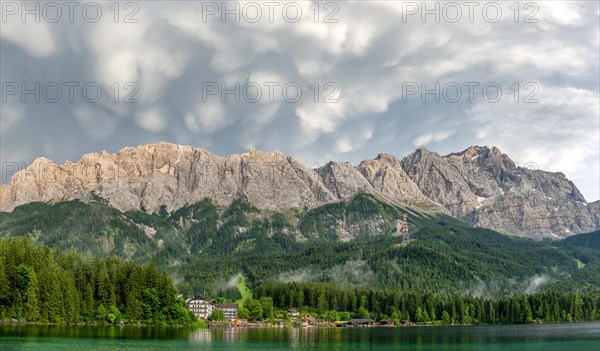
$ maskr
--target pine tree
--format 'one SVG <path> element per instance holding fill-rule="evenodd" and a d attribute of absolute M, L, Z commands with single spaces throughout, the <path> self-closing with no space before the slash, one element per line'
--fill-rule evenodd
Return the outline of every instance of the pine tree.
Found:
<path fill-rule="evenodd" d="M 155 288 L 146 288 L 143 292 L 143 301 L 144 319 L 149 322 L 156 324 L 159 320 L 159 315 L 160 301 Z"/>
<path fill-rule="evenodd" d="M 317 313 L 322 314 L 327 310 L 327 301 L 325 295 L 325 294 L 322 290 L 321 293 L 319 295 L 317 305 Z"/>
<path fill-rule="evenodd" d="M 171 279 L 168 275 L 164 274 L 162 280 L 161 287 L 160 285 L 161 293 L 159 296 L 162 306 L 164 313 L 164 318 L 169 319 L 173 318 L 172 312 L 176 302 L 177 290 L 173 284 Z"/>
<path fill-rule="evenodd" d="M 87 282 L 84 291 L 82 295 L 81 311 L 80 315 L 87 321 L 92 321 L 94 318 L 94 295 L 93 290 L 90 284 Z"/>
<path fill-rule="evenodd" d="M 583 303 L 583 301 L 580 292 L 576 292 L 574 297 L 573 306 L 573 319 L 576 321 L 580 321 L 584 320 Z"/>
<path fill-rule="evenodd" d="M 49 312 L 48 317 L 50 322 L 64 322 L 64 310 L 63 299 L 60 286 L 58 277 L 54 277 L 50 286 L 50 291 L 48 291 L 48 298 L 46 302 L 47 307 Z"/>
<path fill-rule="evenodd" d="M 358 318 L 362 318 L 366 319 L 370 318 L 370 314 L 368 310 L 367 309 L 363 307 L 359 307 L 359 308 L 356 313 L 356 314 Z"/>
<path fill-rule="evenodd" d="M 368 307 L 368 297 L 366 295 L 362 295 L 360 299 L 360 307 L 358 308 L 362 308 L 367 309 Z"/>
<path fill-rule="evenodd" d="M 524 318 L 524 322 L 527 323 L 532 323 L 533 321 L 533 315 L 532 311 L 531 306 L 527 300 L 527 298 L 524 298 L 523 301 Z"/>
<path fill-rule="evenodd" d="M 110 306 L 115 305 L 115 299 L 114 286 L 111 281 L 108 273 L 108 269 L 106 264 L 104 261 L 101 266 L 100 271 L 98 275 L 97 288 L 98 302 L 106 306 Z"/>
<path fill-rule="evenodd" d="M 102 303 L 101 303 L 97 306 L 95 316 L 95 320 L 100 321 L 106 321 L 107 311 L 105 307 Z"/>
<path fill-rule="evenodd" d="M 395 324 L 399 324 L 401 318 L 397 310 L 395 310 L 391 313 L 390 318 L 393 320 Z"/>
<path fill-rule="evenodd" d="M 496 321 L 496 312 L 493 303 L 490 301 L 488 304 L 488 322 L 494 324 Z"/>
<path fill-rule="evenodd" d="M 40 318 L 39 290 L 37 276 L 33 269 L 29 272 L 28 285 L 26 291 L 25 298 L 24 317 L 26 321 L 33 322 L 38 322 Z"/>
<path fill-rule="evenodd" d="M 66 322 L 74 323 L 79 321 L 80 313 L 80 298 L 79 294 L 76 289 L 74 280 L 71 276 L 67 276 L 63 275 L 62 283 L 63 291 L 64 318 Z"/>
<path fill-rule="evenodd" d="M 4 307 L 8 305 L 8 288 L 9 282 L 6 275 L 5 268 L 5 257 L 0 255 L 0 320 L 3 316 L 1 314 L 4 308 Z"/>
<path fill-rule="evenodd" d="M 445 309 L 442 314 L 442 320 L 444 325 L 448 325 L 451 324 L 450 316 L 448 312 Z"/>
<path fill-rule="evenodd" d="M 43 303 L 41 312 L 43 321 L 54 323 L 59 323 L 64 321 L 64 310 L 63 299 L 60 282 L 60 274 L 62 273 L 54 261 L 52 257 L 48 257 L 47 266 L 41 270 L 39 276 L 43 278 L 43 284 L 40 284 L 40 295 L 44 294 L 42 299 Z"/>
<path fill-rule="evenodd" d="M 457 314 L 456 318 L 459 323 L 465 323 L 467 312 L 466 314 L 466 309 L 463 298 L 459 295 L 455 295 L 456 314 Z"/>
<path fill-rule="evenodd" d="M 431 305 L 429 312 L 429 317 L 428 315 L 430 321 L 435 321 L 437 318 L 435 308 L 432 306 Z"/>
<path fill-rule="evenodd" d="M 144 310 L 142 304 L 142 291 L 144 288 L 141 275 L 141 270 L 137 267 L 132 268 L 128 281 L 126 292 L 126 306 L 125 313 L 127 317 L 130 321 L 141 321 L 144 317 Z"/>

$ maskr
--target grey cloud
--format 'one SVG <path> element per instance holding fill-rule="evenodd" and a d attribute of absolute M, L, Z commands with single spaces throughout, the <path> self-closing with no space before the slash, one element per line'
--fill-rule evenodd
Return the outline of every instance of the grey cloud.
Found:
<path fill-rule="evenodd" d="M 488 23 L 479 18 L 473 23 L 423 23 L 414 16 L 402 22 L 402 2 L 339 2 L 338 23 L 314 23 L 307 2 L 300 2 L 305 14 L 299 23 L 287 23 L 280 18 L 274 23 L 225 23 L 212 19 L 202 23 L 202 2 L 139 2 L 139 23 L 113 23 L 110 13 L 97 24 L 75 21 L 36 26 L 48 39 L 44 45 L 29 36 L 17 41 L 16 33 L 32 24 L 7 23 L 0 38 L 2 82 L 97 82 L 103 87 L 103 100 L 92 105 L 79 97 L 74 103 L 2 103 L 1 161 L 28 162 L 41 155 L 59 161 L 78 159 L 82 153 L 106 150 L 113 152 L 123 147 L 162 140 L 209 148 L 218 155 L 239 152 L 249 147 L 268 150 L 278 149 L 310 165 L 331 159 L 355 162 L 386 151 L 401 157 L 421 145 L 443 154 L 464 149 L 473 144 L 495 145 L 521 163 L 536 162 L 542 168 L 566 173 L 581 189 L 588 201 L 599 199 L 598 108 L 598 4 L 593 2 L 539 2 L 538 24 L 514 23 L 508 9 L 499 23 Z M 515 82 L 531 82 L 540 84 L 539 104 L 512 103 L 509 95 L 499 103 L 486 103 L 479 95 L 473 104 L 463 99 L 455 103 L 428 101 L 422 104 L 419 94 L 403 99 L 402 83 L 464 82 L 497 82 L 506 90 Z M 276 76 L 279 83 L 296 82 L 303 88 L 303 98 L 295 104 L 282 101 L 253 103 L 212 100 L 213 106 L 202 101 L 202 82 L 247 82 L 262 76 Z M 313 103 L 312 83 L 336 82 L 340 89 L 339 104 Z M 132 80 L 139 86 L 138 104 L 113 103 L 111 85 L 120 82 L 120 98 L 124 97 L 123 85 Z"/>

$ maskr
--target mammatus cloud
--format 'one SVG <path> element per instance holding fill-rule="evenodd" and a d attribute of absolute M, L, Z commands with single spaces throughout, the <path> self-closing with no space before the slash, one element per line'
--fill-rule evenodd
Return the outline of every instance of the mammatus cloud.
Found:
<path fill-rule="evenodd" d="M 502 150 L 520 164 L 531 162 L 541 165 L 543 170 L 558 171 L 571 175 L 575 182 L 589 197 L 589 191 L 599 184 L 597 178 L 591 174 L 600 175 L 600 151 L 598 137 L 600 129 L 598 94 L 588 90 L 569 87 L 556 87 L 549 89 L 540 85 L 539 99 L 545 103 L 530 104 L 520 110 L 514 110 L 511 104 L 504 102 L 493 105 L 475 104 L 466 113 L 468 121 L 477 126 L 478 138 L 483 142 L 494 145 L 503 145 Z M 513 140 L 510 144 L 505 140 Z M 535 142 L 530 141 L 533 136 Z"/>
<path fill-rule="evenodd" d="M 420 147 L 424 145 L 426 145 L 432 142 L 437 142 L 445 140 L 453 134 L 452 132 L 438 132 L 440 133 L 430 134 L 424 134 L 417 137 L 414 141 L 414 146 L 416 147 Z"/>
<path fill-rule="evenodd" d="M 79 2 L 71 22 L 63 2 L 63 16 L 52 23 L 52 12 L 40 1 L 40 22 L 31 15 L 22 16 L 21 2 L 3 1 L 0 39 L 2 88 L 1 162 L 29 162 L 39 155 L 58 161 L 78 159 L 82 153 L 106 150 L 113 152 L 125 146 L 162 141 L 205 147 L 223 155 L 251 148 L 285 151 L 310 165 L 334 159 L 356 162 L 386 151 L 401 157 L 420 145 L 444 154 L 475 144 L 495 145 L 521 164 L 532 162 L 547 170 L 563 172 L 577 184 L 589 201 L 600 198 L 598 99 L 599 4 L 595 2 L 551 1 L 523 3 L 517 12 L 504 2 L 477 2 L 472 9 L 459 2 L 457 7 L 446 3 L 405 1 L 341 2 L 280 1 L 276 7 L 258 1 L 259 8 L 246 2 L 174 1 L 131 2 L 120 4 L 118 11 L 108 3 L 99 3 L 103 15 L 95 21 L 96 2 Z M 40 82 L 40 101 L 23 91 L 34 89 Z M 55 83 L 60 87 L 62 98 L 52 103 L 56 88 Z M 93 99 L 96 87 L 101 90 L 101 98 Z"/>

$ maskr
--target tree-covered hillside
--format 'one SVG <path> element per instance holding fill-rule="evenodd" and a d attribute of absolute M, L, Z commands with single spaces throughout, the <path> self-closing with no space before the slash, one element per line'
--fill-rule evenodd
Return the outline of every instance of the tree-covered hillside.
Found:
<path fill-rule="evenodd" d="M 366 286 L 417 291 L 433 291 L 444 294 L 469 293 L 482 296 L 512 293 L 531 293 L 550 289 L 565 291 L 581 290 L 599 291 L 600 251 L 595 249 L 600 233 L 592 233 L 556 242 L 538 241 L 505 235 L 489 230 L 471 227 L 451 217 L 424 213 L 416 209 L 396 207 L 382 202 L 370 195 L 361 194 L 349 201 L 309 210 L 281 213 L 259 211 L 248 203 L 238 200 L 226 208 L 219 208 L 209 198 L 170 213 L 163 208 L 157 213 L 121 212 L 100 201 L 87 204 L 75 201 L 52 204 L 35 203 L 18 207 L 11 213 L 0 213 L 0 237 L 31 236 L 40 243 L 66 250 L 72 249 L 100 256 L 116 256 L 144 263 L 151 259 L 171 274 L 182 292 L 190 295 L 207 291 L 227 296 L 234 300 L 240 298 L 237 286 L 243 275 L 251 288 L 270 282 L 330 283 L 348 287 Z M 396 232 L 395 222 L 404 213 L 408 214 L 412 241 L 406 245 Z"/>

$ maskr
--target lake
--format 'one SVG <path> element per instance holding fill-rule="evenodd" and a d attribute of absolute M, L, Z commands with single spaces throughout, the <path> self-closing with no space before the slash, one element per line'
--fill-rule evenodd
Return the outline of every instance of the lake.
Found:
<path fill-rule="evenodd" d="M 526 351 L 531 350 L 556 351 L 600 350 L 600 323 L 576 324 L 440 327 L 309 329 L 288 328 L 280 329 L 253 329 L 221 328 L 194 330 L 166 328 L 106 327 L 24 326 L 0 326 L 0 351 L 54 351 L 86 351 L 90 350 L 109 351 L 148 350 L 172 351 L 203 350 L 343 350 L 420 350 L 513 350 Z"/>

